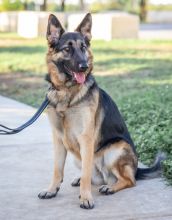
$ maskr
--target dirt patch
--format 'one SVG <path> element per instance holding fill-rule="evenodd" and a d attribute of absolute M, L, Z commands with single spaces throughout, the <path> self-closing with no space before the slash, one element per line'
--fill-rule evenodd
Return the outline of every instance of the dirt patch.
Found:
<path fill-rule="evenodd" d="M 44 77 L 40 76 L 28 76 L 22 73 L 17 73 L 13 74 L 0 74 L 0 91 L 8 89 L 11 89 L 12 87 L 21 86 L 22 88 L 26 88 L 26 89 L 30 88 L 31 90 L 32 88 L 34 89 L 42 87 L 45 83 Z"/>
<path fill-rule="evenodd" d="M 0 94 L 17 100 L 26 103 L 35 107 L 38 107 L 44 98 L 48 87 L 48 83 L 44 80 L 44 76 L 29 76 L 23 73 L 18 73 L 12 74 L 0 74 Z"/>

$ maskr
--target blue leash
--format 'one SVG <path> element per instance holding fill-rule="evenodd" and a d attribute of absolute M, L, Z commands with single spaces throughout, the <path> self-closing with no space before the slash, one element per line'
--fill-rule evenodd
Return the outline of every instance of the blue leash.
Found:
<path fill-rule="evenodd" d="M 48 105 L 50 102 L 47 97 L 47 95 L 45 99 L 43 102 L 40 107 L 30 120 L 29 120 L 25 123 L 19 127 L 14 129 L 8 127 L 1 124 L 0 125 L 0 135 L 8 135 L 15 134 L 20 132 L 32 124 L 37 120 L 44 110 Z"/>

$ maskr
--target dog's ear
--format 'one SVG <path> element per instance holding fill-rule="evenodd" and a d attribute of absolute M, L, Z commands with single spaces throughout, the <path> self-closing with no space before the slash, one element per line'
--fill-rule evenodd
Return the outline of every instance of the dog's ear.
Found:
<path fill-rule="evenodd" d="M 91 35 L 92 21 L 92 17 L 90 13 L 86 14 L 86 15 L 82 21 L 76 29 L 75 31 L 79 32 L 83 35 L 90 41 L 92 37 Z"/>
<path fill-rule="evenodd" d="M 47 39 L 51 46 L 52 45 L 53 45 L 57 43 L 60 38 L 60 37 L 65 31 L 62 26 L 61 24 L 55 15 L 51 14 L 50 15 L 48 21 L 47 32 L 47 36 L 46 34 Z"/>

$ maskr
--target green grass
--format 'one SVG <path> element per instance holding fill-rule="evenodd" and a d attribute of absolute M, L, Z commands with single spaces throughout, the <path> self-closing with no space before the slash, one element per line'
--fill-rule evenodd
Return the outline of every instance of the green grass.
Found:
<path fill-rule="evenodd" d="M 44 39 L 28 40 L 18 37 L 14 34 L 2 34 L 1 32 L 0 37 L 0 69 L 1 73 L 13 73 L 17 72 L 30 73 L 41 73 L 46 72 L 45 58 L 46 48 L 46 42 Z"/>
<path fill-rule="evenodd" d="M 118 105 L 126 121 L 137 148 L 137 150 L 140 160 L 147 164 L 151 164 L 155 155 L 159 150 L 167 152 L 167 159 L 164 163 L 163 167 L 164 171 L 164 177 L 172 184 L 172 96 L 172 41 L 165 41 L 161 40 L 157 41 L 129 40 L 115 40 L 110 42 L 100 41 L 93 41 L 92 45 L 95 63 L 94 71 L 98 84 L 103 88 L 111 95 Z M 19 38 L 15 35 L 0 34 L 0 90 L 1 94 L 6 95 L 34 106 L 38 107 L 44 97 L 47 87 L 47 83 L 43 81 L 44 76 L 47 71 L 45 63 L 45 55 L 47 47 L 45 39 L 27 40 Z"/>

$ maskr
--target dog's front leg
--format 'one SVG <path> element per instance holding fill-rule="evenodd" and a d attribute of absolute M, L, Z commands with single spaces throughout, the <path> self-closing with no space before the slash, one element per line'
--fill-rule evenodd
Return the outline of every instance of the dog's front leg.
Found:
<path fill-rule="evenodd" d="M 64 170 L 64 166 L 66 158 L 67 152 L 61 140 L 59 138 L 58 140 L 57 131 L 53 131 L 54 147 L 54 167 L 52 180 L 47 190 L 43 190 L 43 191 L 39 193 L 38 197 L 41 199 L 49 199 L 55 197 L 60 188 L 60 186 L 63 180 Z"/>
<path fill-rule="evenodd" d="M 62 141 L 61 124 L 60 118 L 58 118 L 56 112 L 54 108 L 48 108 L 48 114 L 51 124 L 53 133 L 54 151 L 54 164 L 53 177 L 51 182 L 47 190 L 43 190 L 43 191 L 39 193 L 38 197 L 41 199 L 48 199 L 56 196 L 56 195 L 60 188 L 61 183 L 63 180 L 64 167 L 67 153 L 66 149 Z"/>
<path fill-rule="evenodd" d="M 93 144 L 91 138 L 92 137 L 82 136 L 79 142 L 80 142 L 80 151 L 82 163 L 81 173 L 80 188 L 80 207 L 83 208 L 87 209 L 91 209 L 94 207 L 94 203 L 91 192 L 91 185 L 92 167 L 93 160 L 94 150 Z"/>

